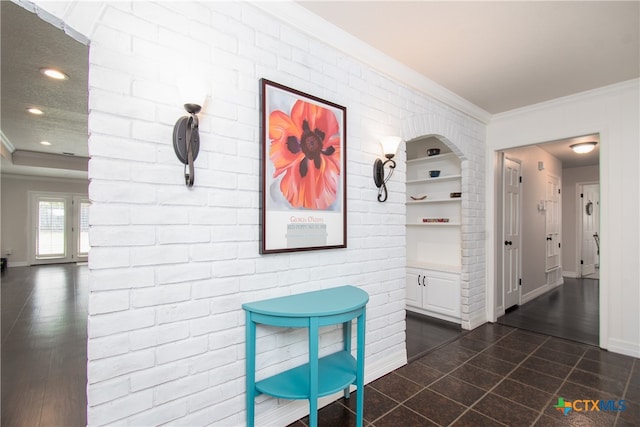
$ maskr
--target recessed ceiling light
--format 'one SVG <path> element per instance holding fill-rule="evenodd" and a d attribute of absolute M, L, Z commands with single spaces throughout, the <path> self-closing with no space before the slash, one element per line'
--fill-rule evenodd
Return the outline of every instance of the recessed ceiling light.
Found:
<path fill-rule="evenodd" d="M 27 112 L 34 115 L 43 115 L 44 113 L 43 111 L 37 108 L 27 108 Z"/>
<path fill-rule="evenodd" d="M 58 70 L 51 68 L 41 68 L 40 71 L 43 74 L 51 78 L 58 80 L 67 80 L 69 77 L 64 73 Z"/>
<path fill-rule="evenodd" d="M 40 144 L 42 145 L 49 146 L 53 145 L 50 142 L 46 141 L 41 141 Z"/>

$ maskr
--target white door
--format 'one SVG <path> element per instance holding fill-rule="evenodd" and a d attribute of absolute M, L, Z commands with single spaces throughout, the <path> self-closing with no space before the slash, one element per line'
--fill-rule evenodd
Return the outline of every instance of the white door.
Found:
<path fill-rule="evenodd" d="M 581 258 L 580 262 L 581 266 L 580 276 L 594 274 L 599 263 L 599 184 L 583 184 L 580 196 L 581 204 L 581 208 L 579 220 L 581 224 Z"/>
<path fill-rule="evenodd" d="M 521 259 L 520 261 L 521 210 L 521 203 L 520 188 L 521 166 L 519 162 L 506 158 L 505 157 L 503 171 L 503 208 L 502 259 L 503 263 L 502 280 L 504 295 L 504 310 L 515 305 L 519 304 L 520 296 L 519 286 Z"/>
<path fill-rule="evenodd" d="M 546 192 L 545 214 L 546 236 L 546 271 L 548 272 L 560 266 L 560 249 L 561 245 L 560 236 L 561 223 L 560 188 L 560 181 L 558 177 L 551 175 L 547 175 Z"/>
<path fill-rule="evenodd" d="M 42 193 L 30 192 L 30 203 L 29 207 L 31 219 L 30 245 L 31 259 L 31 264 L 62 263 L 80 261 L 86 261 L 89 249 L 88 238 L 88 210 L 89 202 L 86 197 L 63 193 Z"/>

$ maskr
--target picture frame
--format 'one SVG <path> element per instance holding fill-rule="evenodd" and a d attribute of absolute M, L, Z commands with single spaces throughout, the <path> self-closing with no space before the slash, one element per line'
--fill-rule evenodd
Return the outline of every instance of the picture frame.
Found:
<path fill-rule="evenodd" d="M 266 79 L 260 79 L 261 108 L 260 113 L 261 145 L 260 170 L 260 254 L 342 248 L 346 248 L 347 225 L 346 221 L 347 205 L 347 185 L 346 138 L 347 114 L 346 107 L 334 103 Z"/>

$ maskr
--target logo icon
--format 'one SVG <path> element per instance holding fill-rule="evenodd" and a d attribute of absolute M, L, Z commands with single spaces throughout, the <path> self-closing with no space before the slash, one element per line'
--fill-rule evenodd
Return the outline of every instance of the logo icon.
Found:
<path fill-rule="evenodd" d="M 565 400 L 561 397 L 558 398 L 558 403 L 554 406 L 558 411 L 563 412 L 564 417 L 565 416 L 573 409 L 572 406 L 571 402 L 567 401 L 565 403 Z"/>

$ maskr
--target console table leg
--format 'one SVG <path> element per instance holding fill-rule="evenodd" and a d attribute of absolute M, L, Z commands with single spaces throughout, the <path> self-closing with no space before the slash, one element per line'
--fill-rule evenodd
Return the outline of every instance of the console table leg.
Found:
<path fill-rule="evenodd" d="M 357 390 L 356 394 L 357 398 L 356 407 L 356 427 L 363 427 L 364 395 L 364 373 L 365 351 L 365 336 L 366 314 L 365 310 L 362 310 L 362 314 L 357 319 L 357 374 L 356 382 Z"/>
<path fill-rule="evenodd" d="M 246 415 L 247 427 L 253 427 L 255 423 L 255 372 L 256 326 L 251 317 L 251 312 L 247 312 L 246 315 Z"/>
<path fill-rule="evenodd" d="M 319 351 L 319 324 L 317 316 L 310 318 L 309 333 L 309 374 L 310 396 L 309 394 L 310 410 L 309 419 L 310 423 L 310 427 L 317 427 L 318 417 L 318 393 L 319 381 L 318 377 L 319 373 L 318 363 Z"/>
<path fill-rule="evenodd" d="M 351 320 L 343 323 L 343 341 L 344 349 L 347 353 L 351 354 L 352 342 L 352 321 Z M 345 399 L 350 399 L 350 388 L 348 385 L 343 391 Z"/>

